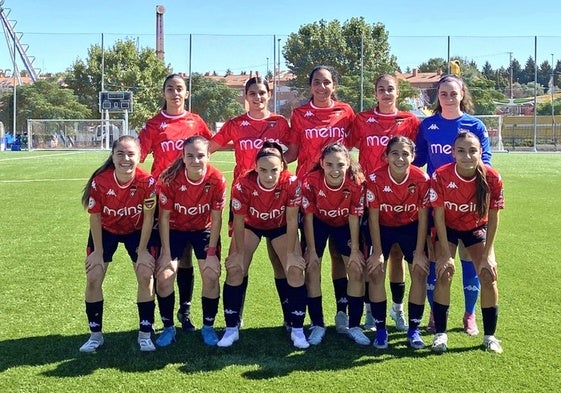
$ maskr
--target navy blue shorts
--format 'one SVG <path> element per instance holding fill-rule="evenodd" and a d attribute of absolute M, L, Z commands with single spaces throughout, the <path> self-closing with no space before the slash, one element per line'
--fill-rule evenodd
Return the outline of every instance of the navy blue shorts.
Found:
<path fill-rule="evenodd" d="M 418 221 L 406 225 L 394 227 L 380 225 L 380 233 L 383 256 L 386 261 L 389 257 L 390 251 L 394 244 L 398 244 L 404 256 L 404 259 L 409 263 L 413 263 L 413 256 L 416 246 L 417 241 Z M 365 245 L 368 251 L 367 256 L 371 254 L 372 243 L 368 226 L 362 228 L 362 233 Z"/>
<path fill-rule="evenodd" d="M 187 245 L 191 245 L 198 261 L 206 259 L 206 255 L 210 238 L 210 228 L 199 231 L 186 231 L 170 230 L 170 251 L 172 260 L 176 259 L 180 260 L 183 256 Z M 218 242 L 216 255 L 220 260 L 220 239 Z"/>
<path fill-rule="evenodd" d="M 137 251 L 140 240 L 141 234 L 140 230 L 124 235 L 120 235 L 114 234 L 102 228 L 103 259 L 106 263 L 111 262 L 112 258 L 118 247 L 119 243 L 123 243 L 132 262 L 136 262 L 138 256 Z M 87 244 L 87 255 L 91 254 L 94 249 L 93 239 L 90 231 Z M 153 250 L 156 242 L 152 234 L 148 243 L 148 248 L 154 257 L 155 254 Z"/>
<path fill-rule="evenodd" d="M 447 232 L 448 241 L 456 245 L 458 245 L 460 239 L 466 248 L 478 243 L 484 243 L 486 240 L 487 225 L 486 224 L 472 230 L 466 231 L 459 231 L 448 227 L 446 228 Z"/>
<path fill-rule="evenodd" d="M 270 240 L 274 240 L 274 239 L 283 235 L 286 234 L 287 230 L 286 226 L 280 227 L 281 228 L 267 229 L 259 229 L 246 225 L 245 224 L 245 228 L 251 231 L 261 240 L 262 237 L 268 238 Z"/>
<path fill-rule="evenodd" d="M 348 224 L 342 226 L 336 227 L 331 226 L 325 223 L 314 216 L 313 220 L 314 236 L 316 252 L 318 257 L 322 257 L 326 247 L 328 238 L 335 243 L 335 247 L 340 254 L 347 257 L 350 256 L 351 251 L 350 244 L 350 229 Z"/>

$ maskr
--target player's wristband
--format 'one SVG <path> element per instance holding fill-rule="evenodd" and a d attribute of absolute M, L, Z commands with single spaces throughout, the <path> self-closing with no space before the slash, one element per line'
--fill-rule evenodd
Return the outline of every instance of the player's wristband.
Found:
<path fill-rule="evenodd" d="M 216 256 L 216 247 L 208 247 L 207 252 L 207 257 L 212 256 Z"/>

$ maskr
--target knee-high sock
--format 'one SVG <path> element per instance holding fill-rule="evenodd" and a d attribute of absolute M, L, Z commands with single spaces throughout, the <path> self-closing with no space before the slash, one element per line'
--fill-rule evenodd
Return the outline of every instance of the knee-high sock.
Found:
<path fill-rule="evenodd" d="M 103 306 L 104 303 L 103 300 L 96 302 L 85 302 L 86 313 L 88 320 L 91 333 L 92 332 L 102 332 Z"/>
<path fill-rule="evenodd" d="M 227 327 L 234 327 L 238 326 L 241 306 L 243 294 L 243 284 L 238 286 L 232 286 L 226 283 L 223 286 L 223 301 L 225 320 Z"/>
<path fill-rule="evenodd" d="M 318 296 L 320 297 L 307 298 L 307 302 L 308 310 L 312 325 L 324 327 L 325 326 L 323 313 L 322 302 L 322 296 Z"/>
<path fill-rule="evenodd" d="M 221 298 L 208 298 L 203 296 L 201 299 L 202 303 L 203 317 L 203 324 L 207 326 L 213 326 L 218 309 L 219 299 Z"/>
<path fill-rule="evenodd" d="M 484 335 L 493 335 L 495 334 L 498 317 L 498 304 L 497 306 L 486 308 L 482 308 Z"/>
<path fill-rule="evenodd" d="M 285 322 L 290 322 L 290 312 L 288 296 L 289 287 L 288 282 L 286 278 L 275 278 L 275 284 L 281 305 L 283 316 Z M 304 304 L 305 306 L 305 299 Z"/>
<path fill-rule="evenodd" d="M 194 267 L 183 268 L 179 267 L 177 271 L 177 276 L 176 276 L 179 295 L 179 310 L 183 313 L 188 312 L 189 314 L 191 302 L 193 294 L 194 282 Z"/>
<path fill-rule="evenodd" d="M 288 317 L 291 319 L 285 320 L 291 323 L 292 328 L 302 328 L 304 322 L 306 311 L 306 307 L 307 293 L 305 284 L 299 287 L 294 287 L 287 285 L 287 295 L 288 297 L 287 308 L 289 311 Z"/>
<path fill-rule="evenodd" d="M 169 327 L 174 325 L 173 313 L 175 300 L 175 292 L 172 292 L 171 294 L 165 297 L 158 295 L 157 296 L 161 319 L 164 327 Z"/>
<path fill-rule="evenodd" d="M 435 324 L 435 329 L 436 333 L 445 333 L 447 330 L 447 321 L 448 315 L 449 305 L 443 305 L 437 302 L 433 302 L 433 312 Z"/>
<path fill-rule="evenodd" d="M 345 313 L 347 312 L 347 307 L 348 303 L 347 292 L 348 278 L 340 278 L 333 280 L 334 291 L 335 293 L 337 312 L 341 311 Z"/>
<path fill-rule="evenodd" d="M 465 304 L 465 312 L 471 314 L 475 312 L 476 305 L 480 290 L 480 283 L 475 267 L 474 263 L 471 261 L 461 260 L 463 285 Z"/>
<path fill-rule="evenodd" d="M 403 304 L 403 301 L 405 293 L 405 282 L 390 282 L 390 289 L 392 296 L 392 300 L 394 304 Z"/>
<path fill-rule="evenodd" d="M 248 276 L 244 276 L 241 286 L 242 294 L 240 306 L 239 311 L 239 319 L 241 323 L 241 321 L 244 307 L 245 303 L 246 296 L 248 284 Z"/>
<path fill-rule="evenodd" d="M 155 310 L 155 302 L 156 301 L 152 300 L 147 302 L 138 302 L 137 304 L 139 316 L 139 330 L 142 332 L 152 332 L 155 316 L 154 318 Z"/>
<path fill-rule="evenodd" d="M 375 323 L 377 330 L 381 330 L 386 328 L 386 316 L 387 300 L 380 302 L 371 302 L 371 310 Z"/>
<path fill-rule="evenodd" d="M 349 328 L 356 327 L 360 325 L 360 321 L 362 317 L 363 313 L 364 305 L 363 307 L 364 301 L 364 297 L 360 297 L 348 296 L 348 308 L 349 324 Z"/>
<path fill-rule="evenodd" d="M 427 277 L 427 284 L 426 288 L 427 300 L 431 309 L 432 312 L 433 308 L 433 305 L 434 291 L 436 283 L 436 262 L 431 261 L 429 265 L 429 273 Z"/>

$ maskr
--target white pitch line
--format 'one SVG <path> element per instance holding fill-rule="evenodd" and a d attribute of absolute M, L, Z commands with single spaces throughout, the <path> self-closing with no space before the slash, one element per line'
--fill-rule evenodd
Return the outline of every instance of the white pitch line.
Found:
<path fill-rule="evenodd" d="M 63 153 L 51 154 L 34 156 L 20 157 L 16 157 L 4 158 L 0 159 L 0 162 L 5 161 L 19 160 L 23 160 L 36 159 L 46 157 L 46 158 L 63 156 L 66 155 L 73 155 L 78 154 L 83 152 L 69 152 L 67 153 Z"/>
<path fill-rule="evenodd" d="M 27 179 L 21 180 L 23 179 L 11 180 L 0 180 L 0 183 L 22 183 L 41 182 L 51 182 L 72 181 L 81 181 L 85 182 L 89 179 L 83 179 L 75 178 L 73 179 Z"/>

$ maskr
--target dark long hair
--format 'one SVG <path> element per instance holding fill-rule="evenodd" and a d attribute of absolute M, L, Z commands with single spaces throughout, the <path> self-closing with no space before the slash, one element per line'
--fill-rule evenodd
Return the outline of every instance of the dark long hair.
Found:
<path fill-rule="evenodd" d="M 180 78 L 184 82 L 186 90 L 187 90 L 187 84 L 185 80 L 181 74 L 175 73 L 174 73 L 167 75 L 163 83 L 162 91 L 165 93 L 166 86 L 168 81 L 174 78 Z M 164 97 L 164 101 L 162 107 L 163 111 L 167 110 L 167 102 Z"/>
<path fill-rule="evenodd" d="M 86 184 L 83 190 L 81 201 L 82 205 L 86 208 L 88 207 L 90 195 L 91 186 L 94 178 L 102 172 L 110 168 L 115 168 L 113 160 L 113 154 L 118 144 L 124 142 L 131 141 L 135 143 L 138 147 L 140 152 L 140 143 L 137 137 L 127 135 L 123 135 L 113 142 L 111 152 L 109 156 L 102 165 L 93 172 Z"/>
<path fill-rule="evenodd" d="M 183 157 L 185 153 L 185 148 L 189 145 L 193 144 L 197 142 L 201 142 L 205 144 L 207 148 L 207 155 L 208 153 L 209 140 L 204 137 L 199 135 L 195 135 L 188 138 L 184 141 L 182 154 L 166 169 L 161 173 L 159 179 L 162 183 L 167 184 L 171 183 L 177 176 L 181 171 L 185 170 L 185 164 L 183 160 Z"/>
<path fill-rule="evenodd" d="M 482 160 L 479 159 L 475 170 L 476 198 L 477 213 L 480 218 L 486 217 L 488 211 L 490 200 L 490 188 L 486 176 L 486 168 Z M 454 147 L 457 140 L 474 139 L 478 142 L 480 150 L 481 146 L 478 136 L 468 131 L 460 131 L 454 140 Z"/>
<path fill-rule="evenodd" d="M 474 107 L 471 95 L 467 86 L 461 78 L 453 74 L 449 74 L 441 77 L 437 84 L 436 91 L 436 98 L 435 107 L 433 113 L 437 114 L 442 113 L 442 107 L 439 100 L 439 90 L 441 85 L 446 82 L 453 82 L 457 83 L 460 87 L 463 94 L 463 98 L 460 103 L 460 111 L 467 113 L 472 113 Z"/>
<path fill-rule="evenodd" d="M 320 70 L 325 70 L 329 72 L 330 72 L 332 81 L 335 88 L 338 85 L 339 81 L 339 77 L 337 72 L 334 67 L 327 65 L 316 65 L 311 71 L 308 78 L 308 85 L 311 86 L 312 84 L 313 78 L 315 73 Z M 331 99 L 336 101 L 338 99 L 334 90 L 331 95 Z M 313 94 L 310 100 L 311 101 L 313 101 Z"/>

